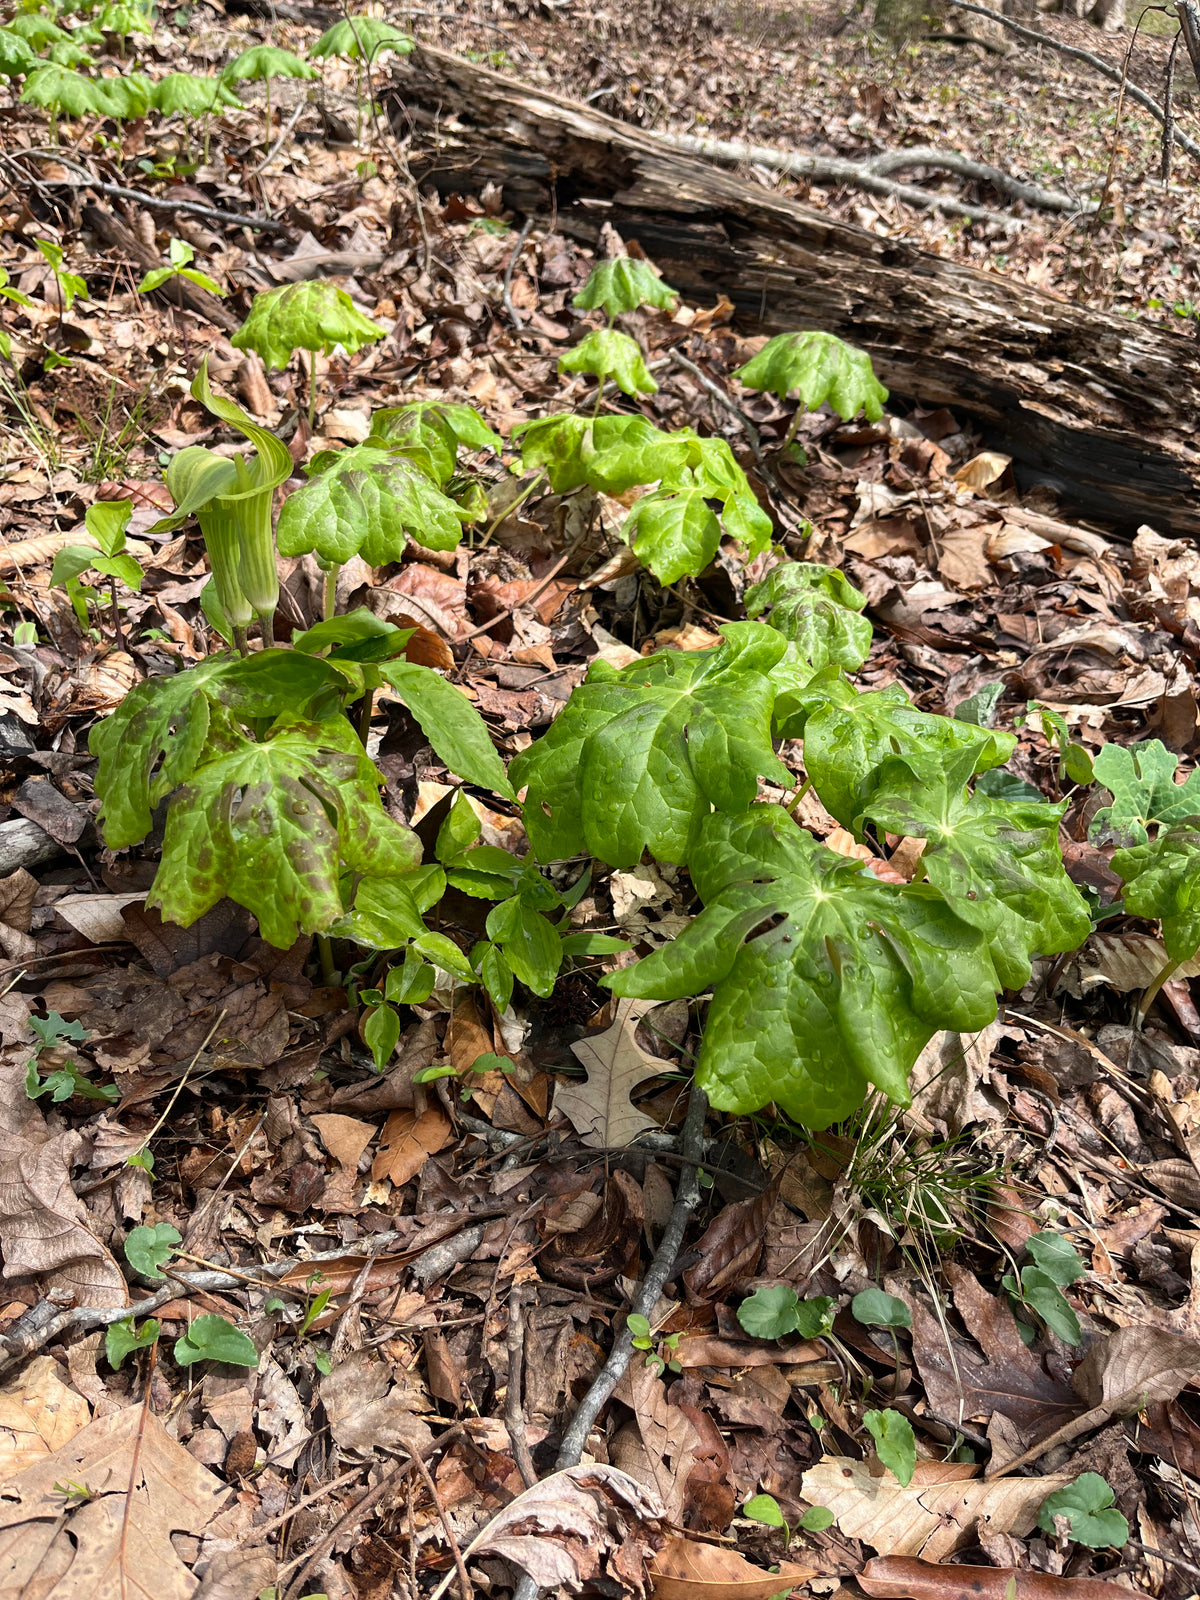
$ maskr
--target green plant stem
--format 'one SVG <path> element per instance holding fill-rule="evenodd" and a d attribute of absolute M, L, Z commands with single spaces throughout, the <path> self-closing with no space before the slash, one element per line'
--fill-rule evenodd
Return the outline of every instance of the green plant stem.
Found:
<path fill-rule="evenodd" d="M 784 809 L 794 818 L 797 809 L 813 786 L 811 778 L 806 778 L 790 801 L 784 801 Z"/>
<path fill-rule="evenodd" d="M 110 594 L 116 648 L 119 652 L 124 650 L 124 646 L 115 578 L 110 578 Z"/>
<path fill-rule="evenodd" d="M 264 81 L 265 96 L 264 152 L 269 154 L 271 146 L 271 129 L 272 107 L 270 81 L 267 77 Z"/>
<path fill-rule="evenodd" d="M 310 431 L 315 430 L 316 398 L 316 376 L 315 369 L 316 351 L 309 352 L 308 371 L 307 416 Z M 303 355 L 298 355 L 302 367 L 303 369 Z"/>
<path fill-rule="evenodd" d="M 801 419 L 805 412 L 805 406 L 801 403 L 797 407 L 787 432 L 777 452 L 778 456 L 783 456 L 793 442 Z"/>
<path fill-rule="evenodd" d="M 1182 959 L 1168 961 L 1160 971 L 1150 986 L 1145 990 L 1138 1008 L 1136 1019 L 1136 1025 L 1139 1030 L 1143 1027 L 1149 1011 L 1164 986 L 1183 963 Z"/>
<path fill-rule="evenodd" d="M 323 985 L 327 987 L 336 987 L 338 975 L 334 965 L 331 941 L 327 934 L 317 933 L 316 939 Z"/>
<path fill-rule="evenodd" d="M 274 619 L 276 607 L 257 612 L 260 629 L 261 641 L 263 649 L 270 649 L 274 644 Z"/>
<path fill-rule="evenodd" d="M 323 602 L 323 619 L 328 622 L 336 613 L 336 597 L 337 581 L 340 570 L 340 564 L 335 563 L 326 568 Z"/>
<path fill-rule="evenodd" d="M 487 546 L 500 525 L 520 508 L 542 482 L 545 476 L 544 471 L 539 470 L 527 488 L 493 520 L 476 549 L 480 550 Z"/>
<path fill-rule="evenodd" d="M 241 656 L 246 657 L 250 654 L 248 640 L 247 625 L 234 623 L 231 625 L 234 638 L 235 646 Z"/>
<path fill-rule="evenodd" d="M 598 378 L 598 385 L 595 402 L 592 413 L 593 420 L 599 416 L 604 394 L 604 390 L 607 380 L 607 374 L 600 374 Z"/>

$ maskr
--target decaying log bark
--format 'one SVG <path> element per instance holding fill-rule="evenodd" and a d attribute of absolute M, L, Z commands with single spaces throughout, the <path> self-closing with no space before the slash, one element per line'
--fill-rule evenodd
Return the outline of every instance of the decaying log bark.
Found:
<path fill-rule="evenodd" d="M 817 212 L 672 150 L 650 136 L 578 103 L 562 100 L 424 44 L 396 66 L 390 92 L 393 125 L 407 132 L 415 122 L 440 130 L 441 148 L 414 168 L 420 180 L 447 190 L 471 191 L 499 181 L 507 205 L 525 214 L 557 212 L 559 228 L 594 241 L 604 220 L 638 243 L 688 299 L 711 305 L 722 292 L 735 303 L 740 332 L 748 334 L 821 327 L 868 349 L 882 379 L 899 396 L 970 415 L 993 444 L 1013 455 L 1020 483 L 1049 483 L 1078 510 L 1130 531 L 1143 521 L 1176 534 L 1200 535 L 1200 385 L 1195 344 L 1179 332 L 1095 312 L 1043 295 L 1011 279 L 970 269 Z"/>

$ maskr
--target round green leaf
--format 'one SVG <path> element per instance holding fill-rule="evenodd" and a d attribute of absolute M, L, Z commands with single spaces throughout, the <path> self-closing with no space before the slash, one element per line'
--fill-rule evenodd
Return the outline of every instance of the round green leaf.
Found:
<path fill-rule="evenodd" d="M 251 1368 L 257 1367 L 259 1362 L 258 1353 L 252 1341 L 223 1317 L 216 1314 L 207 1314 L 195 1319 L 185 1335 L 176 1342 L 173 1353 L 175 1361 L 182 1366 L 187 1367 L 205 1359 Z"/>
<path fill-rule="evenodd" d="M 151 1226 L 139 1226 L 132 1229 L 125 1242 L 125 1257 L 134 1270 L 149 1278 L 157 1280 L 163 1277 L 160 1267 L 171 1257 L 176 1247 L 182 1243 L 182 1235 L 170 1224 L 161 1223 Z"/>
<path fill-rule="evenodd" d="M 750 1519 L 764 1525 L 784 1529 L 787 1525 L 777 1502 L 771 1495 L 759 1494 L 746 1501 L 742 1508 L 743 1514 Z"/>
<path fill-rule="evenodd" d="M 1073 1540 L 1092 1548 L 1121 1547 L 1128 1541 L 1130 1532 L 1128 1523 L 1123 1515 L 1113 1507 L 1114 1493 L 1107 1481 L 1096 1473 L 1089 1472 L 1083 1474 L 1070 1485 L 1048 1496 L 1039 1510 L 1038 1524 L 1041 1529 L 1052 1536 L 1056 1533 L 1055 1517 L 1065 1517 L 1069 1523 Z"/>
<path fill-rule="evenodd" d="M 851 1311 L 856 1320 L 864 1325 L 896 1329 L 908 1329 L 912 1327 L 911 1311 L 904 1301 L 877 1288 L 870 1288 L 856 1295 L 851 1302 Z"/>

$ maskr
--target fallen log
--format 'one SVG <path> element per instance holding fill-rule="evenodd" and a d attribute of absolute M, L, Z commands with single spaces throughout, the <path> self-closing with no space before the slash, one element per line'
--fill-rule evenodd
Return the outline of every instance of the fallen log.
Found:
<path fill-rule="evenodd" d="M 1200 454 L 1194 442 L 1200 417 L 1200 381 L 1193 342 L 1173 329 L 1124 319 L 1054 299 L 1008 277 L 977 271 L 800 205 L 683 154 L 618 120 L 419 43 L 411 56 L 398 59 L 387 94 L 396 130 L 436 129 L 436 145 L 412 167 L 419 180 L 446 190 L 477 191 L 490 181 L 503 185 L 505 204 L 527 215 L 556 213 L 560 229 L 593 241 L 606 220 L 638 243 L 688 299 L 711 305 L 722 292 L 733 302 L 744 335 L 817 327 L 837 333 L 869 351 L 883 381 L 900 398 L 953 409 L 974 419 L 989 443 L 1013 456 L 1019 483 L 1051 485 L 1074 509 L 1129 533 L 1144 521 L 1175 534 L 1200 535 Z"/>

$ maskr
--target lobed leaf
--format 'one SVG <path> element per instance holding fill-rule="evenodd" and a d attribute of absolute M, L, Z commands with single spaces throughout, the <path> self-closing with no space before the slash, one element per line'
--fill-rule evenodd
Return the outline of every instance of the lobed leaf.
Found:
<path fill-rule="evenodd" d="M 269 371 L 286 367 L 298 348 L 330 355 L 339 346 L 352 356 L 365 344 L 385 337 L 386 330 L 363 316 L 346 291 L 323 279 L 285 285 L 256 295 L 246 320 L 230 341 L 235 348 L 256 350 Z M 307 75 L 317 75 L 310 68 Z"/>
<path fill-rule="evenodd" d="M 747 1113 L 774 1102 L 806 1127 L 825 1128 L 856 1109 L 872 1082 L 898 1104 L 908 1104 L 907 1075 L 923 1046 L 941 1028 L 975 1033 L 995 1017 L 999 983 L 983 938 L 928 884 L 897 886 L 880 883 L 855 862 L 821 846 L 779 807 L 759 805 L 739 815 L 710 815 L 700 826 L 688 857 L 689 871 L 705 908 L 672 944 L 602 981 L 617 995 L 671 1000 L 714 991 L 695 1076 L 716 1109 Z"/>
<path fill-rule="evenodd" d="M 1131 748 L 1111 743 L 1104 745 L 1093 761 L 1095 779 L 1111 792 L 1113 804 L 1096 812 L 1088 834 L 1095 841 L 1108 833 L 1126 846 L 1146 843 L 1150 826 L 1167 827 L 1200 817 L 1200 769 L 1193 771 L 1182 785 L 1175 780 L 1179 759 L 1158 740 L 1148 740 Z"/>
<path fill-rule="evenodd" d="M 1167 955 L 1173 961 L 1189 961 L 1200 948 L 1200 830 L 1190 823 L 1161 829 L 1154 841 L 1114 852 L 1111 863 L 1113 870 L 1125 882 L 1124 903 L 1126 911 L 1132 915 L 1160 921 Z"/>
<path fill-rule="evenodd" d="M 770 339 L 760 352 L 733 374 L 746 387 L 773 392 L 782 400 L 795 393 L 804 409 L 812 412 L 826 403 L 846 422 L 862 411 L 870 422 L 878 421 L 889 393 L 876 379 L 868 354 L 829 333 L 811 331 L 782 334 Z"/>
<path fill-rule="evenodd" d="M 409 54 L 414 46 L 412 38 L 386 21 L 364 14 L 348 16 L 328 29 L 308 51 L 310 58 L 341 57 L 348 59 L 373 61 L 377 55 L 387 50 L 402 54 Z"/>
<path fill-rule="evenodd" d="M 453 549 L 461 539 L 462 512 L 410 459 L 385 447 L 366 443 L 340 451 L 322 453 L 309 465 L 310 481 L 285 500 L 276 528 L 276 541 L 281 556 L 294 556 L 313 551 L 326 563 L 342 564 L 358 553 L 373 567 L 400 560 L 409 539 L 429 549 Z"/>
<path fill-rule="evenodd" d="M 770 712 L 773 692 L 767 675 L 787 647 L 782 637 L 758 622 L 727 624 L 721 644 L 707 651 L 666 651 L 617 670 L 597 661 L 548 732 L 512 763 L 509 776 L 516 788 L 529 785 L 524 818 L 534 850 L 543 861 L 588 851 L 616 868 L 633 866 L 647 847 L 662 861 L 688 862 L 701 824 L 713 806 L 730 813 L 745 812 L 754 801 L 759 773 L 785 783 L 791 780 L 770 745 Z"/>
<path fill-rule="evenodd" d="M 624 256 L 597 263 L 582 290 L 575 295 L 572 304 L 579 309 L 602 309 L 611 318 L 648 304 L 665 311 L 672 310 L 679 297 L 657 274 L 648 262 Z"/>
<path fill-rule="evenodd" d="M 585 373 L 595 375 L 602 385 L 610 377 L 627 396 L 656 393 L 659 386 L 648 370 L 640 347 L 634 339 L 616 330 L 610 328 L 590 331 L 580 342 L 560 357 L 558 367 L 559 373 Z"/>
<path fill-rule="evenodd" d="M 245 49 L 222 71 L 222 78 L 228 81 L 254 80 L 258 81 L 286 77 L 312 80 L 320 77 L 319 72 L 291 51 L 266 44 L 258 44 Z"/>
<path fill-rule="evenodd" d="M 795 650 L 789 657 L 793 671 L 797 665 L 808 668 L 810 676 L 830 663 L 851 672 L 861 666 L 869 654 L 873 632 L 870 620 L 861 615 L 867 600 L 839 570 L 814 563 L 784 562 L 774 568 L 764 580 L 750 587 L 745 596 L 746 614 L 754 619 L 769 609 L 768 624 L 784 635 Z"/>

